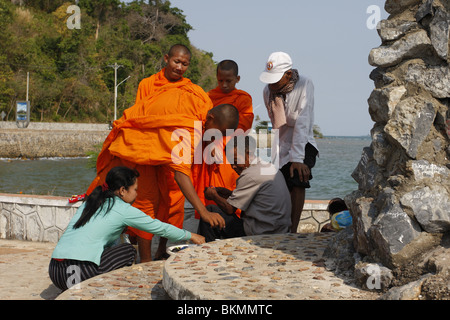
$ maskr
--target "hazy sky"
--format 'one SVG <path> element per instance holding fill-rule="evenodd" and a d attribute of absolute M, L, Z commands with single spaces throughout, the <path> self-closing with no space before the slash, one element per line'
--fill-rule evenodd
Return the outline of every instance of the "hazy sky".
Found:
<path fill-rule="evenodd" d="M 225 1 L 213 0 L 170 0 L 171 4 L 184 12 L 187 21 L 194 29 L 188 34 L 192 44 L 200 49 L 214 54 L 213 59 L 218 62 L 224 59 L 233 59 L 239 64 L 241 80 L 237 87 L 252 94 L 255 114 L 260 116 L 261 120 L 269 120 L 262 98 L 264 84 L 259 81 L 259 75 L 264 69 L 268 56 L 275 51 L 284 51 L 291 55 L 295 67 L 302 74 L 312 79 L 315 86 L 315 122 L 321 129 L 324 135 L 350 136 L 367 135 L 373 126 L 368 110 L 367 100 L 374 87 L 374 82 L 368 78 L 373 67 L 368 64 L 368 56 L 371 49 L 379 46 L 381 42 L 373 22 L 376 15 L 371 6 L 379 9 L 381 19 L 386 19 L 388 15 L 384 10 L 384 0 L 325 0 L 321 1 L 301 0 L 229 0 Z"/>

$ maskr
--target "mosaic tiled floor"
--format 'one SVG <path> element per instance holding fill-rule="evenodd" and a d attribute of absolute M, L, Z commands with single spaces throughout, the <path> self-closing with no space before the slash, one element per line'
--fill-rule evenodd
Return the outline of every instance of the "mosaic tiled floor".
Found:
<path fill-rule="evenodd" d="M 293 299 L 372 299 L 376 298 L 375 294 L 356 288 L 349 279 L 340 278 L 326 268 L 326 261 L 322 256 L 328 241 L 333 234 L 327 233 L 269 235 L 221 240 L 198 246 L 192 246 L 173 255 L 166 263 L 164 268 L 163 285 L 169 295 L 174 299 L 223 299 L 227 300 L 262 299 Z"/>

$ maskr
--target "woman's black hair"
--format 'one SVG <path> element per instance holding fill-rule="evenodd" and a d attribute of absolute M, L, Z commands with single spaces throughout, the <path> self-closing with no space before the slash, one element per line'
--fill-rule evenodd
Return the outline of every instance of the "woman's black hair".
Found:
<path fill-rule="evenodd" d="M 103 186 L 99 186 L 94 189 L 91 194 L 87 197 L 85 207 L 79 219 L 75 224 L 73 228 L 76 229 L 81 227 L 88 223 L 93 216 L 101 209 L 102 209 L 105 202 L 108 202 L 108 207 L 105 214 L 109 212 L 115 203 L 114 192 L 124 186 L 127 191 L 130 186 L 135 184 L 136 180 L 139 176 L 137 170 L 126 167 L 115 167 L 109 171 L 106 177 L 106 182 Z"/>

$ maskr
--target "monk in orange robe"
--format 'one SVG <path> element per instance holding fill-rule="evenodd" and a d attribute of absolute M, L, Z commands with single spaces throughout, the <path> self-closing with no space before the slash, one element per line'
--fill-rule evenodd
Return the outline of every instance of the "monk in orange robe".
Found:
<path fill-rule="evenodd" d="M 161 167 L 159 170 L 159 178 L 167 182 L 166 188 L 168 191 L 167 198 L 159 203 L 158 210 L 154 216 L 159 220 L 183 229 L 184 215 L 184 206 L 185 198 L 179 187 L 174 179 L 174 172 L 167 167 Z M 178 58 L 174 60 L 168 60 L 169 64 L 166 69 L 153 76 L 144 79 L 140 82 L 136 96 L 136 104 L 144 99 L 150 97 L 160 90 L 166 85 L 180 80 L 183 74 L 187 71 L 189 64 L 187 60 L 183 61 Z M 155 257 L 155 261 L 163 258 L 166 254 L 166 249 L 167 239 L 160 237 L 159 245 Z M 183 46 L 173 46 L 169 52 L 169 56 L 174 56 L 172 51 L 179 50 L 184 50 Z M 131 236 L 136 235 L 133 229 L 129 228 L 128 232 Z M 188 54 L 190 59 L 190 52 L 183 52 Z M 169 70 L 170 67 L 174 70 Z"/>
<path fill-rule="evenodd" d="M 224 227 L 224 220 L 217 213 L 209 212 L 197 196 L 191 180 L 191 166 L 198 148 L 202 148 L 201 132 L 215 127 L 223 131 L 237 127 L 239 114 L 234 106 L 224 105 L 213 108 L 211 101 L 202 89 L 183 76 L 190 62 L 191 54 L 186 47 L 178 45 L 173 47 L 165 57 L 166 67 L 149 81 L 154 81 L 153 91 L 129 109 L 125 110 L 122 117 L 114 122 L 114 126 L 104 143 L 97 161 L 97 175 L 86 193 L 90 194 L 95 187 L 104 183 L 108 171 L 115 166 L 123 165 L 137 169 L 140 173 L 138 197 L 132 205 L 156 219 L 161 204 L 170 204 L 170 182 L 167 178 L 167 172 L 173 172 L 173 177 L 182 192 L 203 218 L 210 222 L 211 226 Z M 137 237 L 141 262 L 151 261 L 151 243 L 153 235 L 133 228 Z"/>
<path fill-rule="evenodd" d="M 237 89 L 236 86 L 240 79 L 238 66 L 236 62 L 231 60 L 224 60 L 218 64 L 217 71 L 217 78 L 218 86 L 214 89 L 208 92 L 208 94 L 212 101 L 214 106 L 222 104 L 230 104 L 236 107 L 239 113 L 239 121 L 238 130 L 241 129 L 246 132 L 252 128 L 254 116 L 251 96 L 247 92 Z M 193 172 L 196 190 L 199 197 L 205 205 L 215 204 L 214 202 L 205 198 L 204 191 L 206 187 L 222 187 L 233 191 L 236 187 L 236 180 L 239 177 L 228 162 L 226 158 L 224 149 L 222 156 L 218 158 L 224 163 L 214 163 L 209 165 L 205 163 L 198 165 L 194 165 Z M 229 141 L 230 137 L 224 137 L 223 146 Z M 240 216 L 240 210 L 238 210 L 236 215 Z M 198 213 L 195 217 L 199 218 Z"/>

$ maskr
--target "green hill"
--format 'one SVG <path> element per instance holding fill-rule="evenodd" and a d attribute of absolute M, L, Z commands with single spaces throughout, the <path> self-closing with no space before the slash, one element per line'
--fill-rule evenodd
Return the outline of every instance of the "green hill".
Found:
<path fill-rule="evenodd" d="M 215 65 L 212 54 L 198 49 L 191 45 L 187 34 L 192 28 L 187 22 L 181 10 L 171 6 L 170 1 L 134 1 L 127 4 L 117 0 L 79 0 L 77 6 L 81 10 L 79 16 L 68 8 L 76 1 L 46 0 L 0 0 L 0 114 L 3 110 L 7 115 L 6 120 L 15 121 L 15 101 L 26 99 L 27 72 L 30 80 L 29 94 L 32 121 L 97 122 L 107 122 L 112 120 L 114 115 L 114 70 L 111 66 L 116 63 L 122 66 L 118 71 L 118 83 L 130 76 L 130 79 L 119 86 L 117 104 L 119 118 L 125 109 L 133 105 L 138 85 L 141 80 L 159 71 L 163 65 L 163 56 L 174 43 L 181 43 L 190 47 L 193 53 L 193 58 L 186 76 L 206 90 L 212 89 L 215 85 Z"/>

